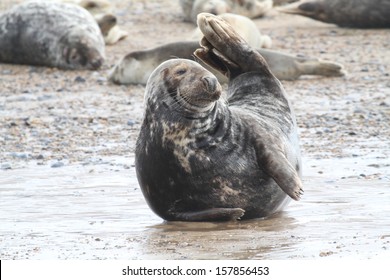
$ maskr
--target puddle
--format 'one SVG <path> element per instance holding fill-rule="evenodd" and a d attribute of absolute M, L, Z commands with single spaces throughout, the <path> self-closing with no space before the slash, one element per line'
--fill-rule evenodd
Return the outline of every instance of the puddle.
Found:
<path fill-rule="evenodd" d="M 353 258 L 362 259 L 390 257 L 390 185 L 389 168 L 382 168 L 378 174 L 378 165 L 386 167 L 386 162 L 371 164 L 369 159 L 343 159 L 323 160 L 305 159 L 305 193 L 301 202 L 291 202 L 285 211 L 267 219 L 225 223 L 188 223 L 182 222 L 166 223 L 151 212 L 144 200 L 136 180 L 134 167 L 118 170 L 103 164 L 94 166 L 71 165 L 58 168 L 51 168 L 47 166 L 31 166 L 27 168 L 2 171 L 0 182 L 0 258 L 5 259 L 192 259 L 269 259 Z M 115 159 L 129 164 L 133 159 Z M 371 174 L 377 174 L 374 179 Z"/>

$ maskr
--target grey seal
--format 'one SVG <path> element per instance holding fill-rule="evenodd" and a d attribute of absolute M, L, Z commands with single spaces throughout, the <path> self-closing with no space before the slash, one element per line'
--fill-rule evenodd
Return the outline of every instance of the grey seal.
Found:
<path fill-rule="evenodd" d="M 129 53 L 119 60 L 116 64 L 110 71 L 107 78 L 112 82 L 118 84 L 145 84 L 153 71 L 158 65 L 167 60 L 175 57 L 177 58 L 194 59 L 193 53 L 199 46 L 199 41 L 182 41 L 165 44 L 151 49 L 135 51 Z M 323 60 L 318 58 L 300 57 L 276 50 L 264 49 L 256 50 L 265 58 L 271 70 L 278 79 L 283 80 L 295 80 L 304 75 L 318 75 L 334 77 L 344 76 L 346 73 L 344 66 L 336 62 Z M 202 64 L 216 75 L 221 83 L 227 83 L 226 77 L 220 74 L 206 65 Z"/>
<path fill-rule="evenodd" d="M 19 64 L 37 65 L 55 67 L 63 69 L 97 69 L 103 64 L 105 56 L 105 44 L 99 27 L 91 14 L 84 9 L 76 5 L 63 3 L 40 1 L 31 1 L 17 5 L 0 15 L 0 62 Z"/>
<path fill-rule="evenodd" d="M 390 28 L 390 0 L 313 0 L 308 1 L 301 1 L 279 8 L 278 11 L 305 16 L 313 19 L 327 23 L 332 23 L 342 27 L 369 28 Z"/>
<path fill-rule="evenodd" d="M 180 0 L 180 4 L 184 13 L 186 21 L 192 21 L 193 23 L 197 23 L 197 14 L 204 12 L 211 13 L 217 15 L 225 13 L 231 13 L 253 18 L 261 17 L 271 10 L 273 5 L 273 0 Z"/>
<path fill-rule="evenodd" d="M 145 92 L 145 110 L 143 120 L 136 144 L 135 161 L 137 177 L 146 201 L 154 212 L 165 220 L 198 221 L 220 221 L 257 218 L 265 217 L 282 209 L 292 199 L 298 200 L 302 193 L 300 148 L 295 116 L 280 81 L 273 75 L 263 57 L 246 43 L 225 21 L 210 14 L 203 13 L 198 16 L 198 24 L 205 37 L 201 41 L 202 47 L 195 51 L 196 56 L 230 78 L 227 93 L 222 92 L 221 86 L 214 75 L 196 62 L 184 59 L 172 59 L 164 62 L 155 69 L 148 80 Z"/>
<path fill-rule="evenodd" d="M 266 60 L 272 71 L 278 79 L 287 80 L 294 80 L 303 75 L 341 76 L 346 73 L 342 65 L 329 61 L 325 61 L 315 58 L 298 57 L 274 50 L 269 50 L 263 49 L 271 47 L 272 41 L 269 36 L 261 34 L 252 20 L 246 17 L 234 14 L 226 13 L 219 16 L 230 24 L 241 37 L 246 40 L 248 44 L 257 49 Z M 194 59 L 193 53 L 199 46 L 198 41 L 183 41 L 163 45 L 150 49 L 132 52 L 123 57 L 111 70 L 109 74 L 109 80 L 118 84 L 146 84 L 148 78 L 154 69 L 164 61 L 174 57 L 179 58 Z M 228 81 L 225 76 L 203 64 L 207 69 L 211 71 L 216 75 L 220 82 L 224 83 Z M 198 27 L 195 33 L 195 37 L 199 40 L 203 35 Z"/>

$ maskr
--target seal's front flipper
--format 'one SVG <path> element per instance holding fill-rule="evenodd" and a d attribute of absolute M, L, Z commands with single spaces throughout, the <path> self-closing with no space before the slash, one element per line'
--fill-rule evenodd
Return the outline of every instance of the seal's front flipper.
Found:
<path fill-rule="evenodd" d="M 205 37 L 203 37 L 200 43 L 201 47 L 195 50 L 194 55 L 208 65 L 224 75 L 224 76 L 229 77 L 235 76 L 242 72 L 240 67 L 236 64 L 228 59 L 220 53 L 209 43 Z"/>
<path fill-rule="evenodd" d="M 282 150 L 275 146 L 271 144 L 266 145 L 263 141 L 256 141 L 255 147 L 258 165 L 270 176 L 271 176 L 281 189 L 294 200 L 299 200 L 302 194 L 303 194 L 302 183 L 297 170 L 293 167 L 286 157 Z"/>
<path fill-rule="evenodd" d="M 238 220 L 245 214 L 245 210 L 238 208 L 211 208 L 211 209 L 189 212 L 171 212 L 170 215 L 174 216 L 173 220 L 188 221 L 200 222 L 201 221 L 223 221 Z"/>
<path fill-rule="evenodd" d="M 204 36 L 200 43 L 205 52 L 213 52 L 226 67 L 229 71 L 230 79 L 242 73 L 256 71 L 268 76 L 273 76 L 264 58 L 254 49 L 234 30 L 232 26 L 220 17 L 206 13 L 200 13 L 197 18 L 197 22 L 200 29 Z M 237 68 L 230 69 L 230 65 L 237 65 Z M 197 50 L 194 55 L 196 55 L 201 52 Z M 224 63 L 229 61 L 229 64 Z M 237 69 L 241 70 L 238 73 Z M 197 56 L 201 59 L 203 57 Z M 206 60 L 205 63 L 209 63 Z M 218 67 L 217 70 L 221 70 Z"/>

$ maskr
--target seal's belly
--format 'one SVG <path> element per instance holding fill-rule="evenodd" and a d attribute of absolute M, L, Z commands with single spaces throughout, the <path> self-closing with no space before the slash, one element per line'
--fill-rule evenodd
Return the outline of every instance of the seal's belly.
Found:
<path fill-rule="evenodd" d="M 148 161 L 148 165 L 139 170 L 138 176 L 142 185 L 147 186 L 142 189 L 150 206 L 156 213 L 164 218 L 169 219 L 168 212 L 178 212 L 199 211 L 212 208 L 241 208 L 245 210 L 244 218 L 264 217 L 273 213 L 285 202 L 287 196 L 271 178 L 258 166 L 253 148 L 248 145 L 237 145 L 230 143 L 204 150 L 175 152 L 160 149 L 158 153 L 153 153 Z"/>

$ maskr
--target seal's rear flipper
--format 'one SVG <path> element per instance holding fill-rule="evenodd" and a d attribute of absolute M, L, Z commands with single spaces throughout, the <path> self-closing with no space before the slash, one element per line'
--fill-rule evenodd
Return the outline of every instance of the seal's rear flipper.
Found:
<path fill-rule="evenodd" d="M 212 208 L 207 210 L 188 212 L 180 212 L 182 213 L 175 212 L 170 212 L 171 215 L 174 216 L 174 220 L 199 222 L 202 221 L 231 221 L 238 220 L 245 214 L 245 210 L 238 208 Z"/>
<path fill-rule="evenodd" d="M 301 75 L 313 75 L 332 76 L 337 77 L 346 75 L 347 72 L 345 71 L 343 66 L 341 64 L 329 61 L 326 61 L 314 58 L 313 59 L 303 58 L 297 58 L 297 67 L 299 68 Z"/>

